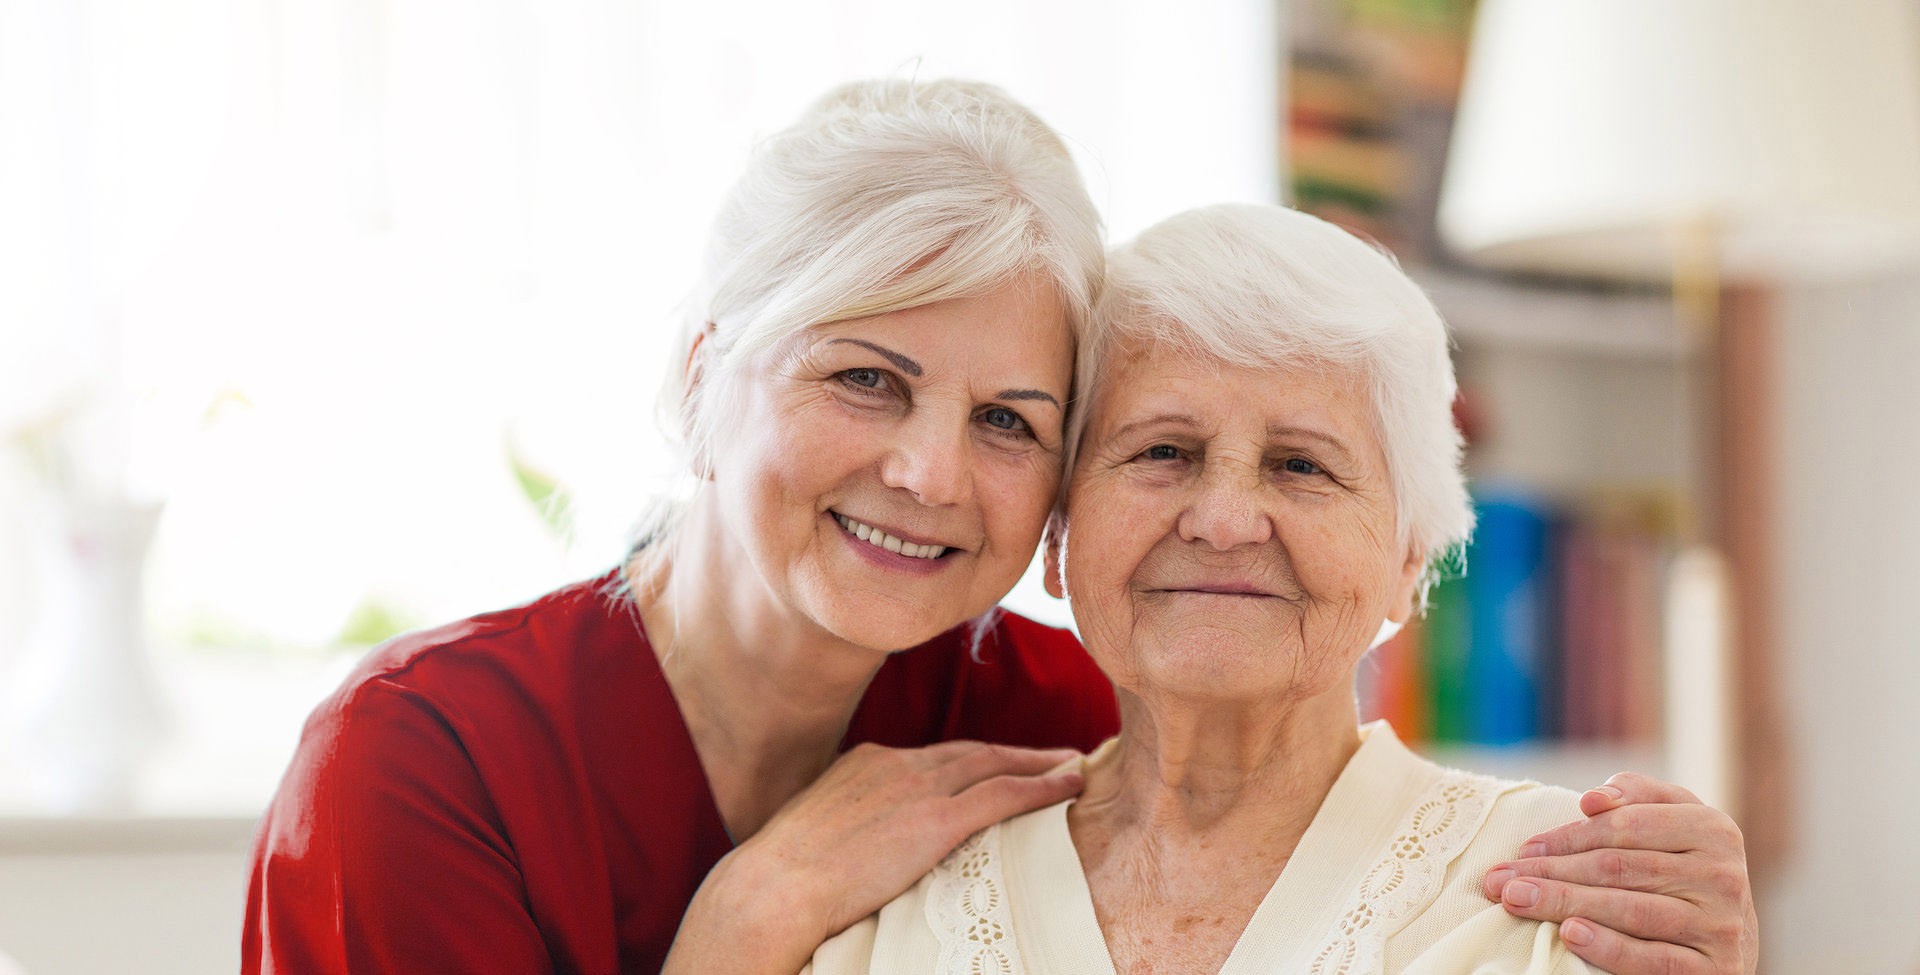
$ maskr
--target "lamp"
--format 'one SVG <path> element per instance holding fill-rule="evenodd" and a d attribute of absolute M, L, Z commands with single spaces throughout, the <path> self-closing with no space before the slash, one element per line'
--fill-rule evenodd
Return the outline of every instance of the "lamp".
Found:
<path fill-rule="evenodd" d="M 1913 5 L 1902 0 L 1848 0 L 1835 4 L 1775 0 L 1481 0 L 1440 202 L 1437 222 L 1443 238 L 1461 257 L 1483 266 L 1594 277 L 1664 280 L 1707 247 L 1726 278 L 1780 281 L 1862 276 L 1920 260 L 1920 79 Z"/>
<path fill-rule="evenodd" d="M 1777 821 L 1779 793 L 1751 772 L 1743 783 L 1728 758 L 1742 745 L 1757 762 L 1775 761 L 1766 674 L 1772 585 L 1768 354 L 1764 325 L 1742 298 L 1735 327 L 1720 328 L 1721 280 L 1763 283 L 1825 281 L 1874 275 L 1920 262 L 1920 33 L 1912 0 L 1851 0 L 1830 4 L 1790 0 L 1481 0 L 1437 214 L 1440 237 L 1465 261 L 1500 270 L 1671 283 L 1682 321 L 1711 336 L 1719 421 L 1719 556 L 1702 546 L 1685 552 L 1669 580 L 1669 646 L 1668 776 L 1691 784 L 1711 801 Z M 1736 801 L 1736 793 L 1773 797 L 1766 808 Z M 1738 686 L 1743 708 L 1735 713 L 1729 691 Z"/>

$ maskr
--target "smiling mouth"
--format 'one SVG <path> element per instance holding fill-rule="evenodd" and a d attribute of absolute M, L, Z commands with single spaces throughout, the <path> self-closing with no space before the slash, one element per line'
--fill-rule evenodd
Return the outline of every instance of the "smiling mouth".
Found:
<path fill-rule="evenodd" d="M 950 547 L 930 544 L 924 545 L 905 541 L 881 530 L 849 518 L 837 512 L 830 512 L 840 526 L 858 539 L 869 544 L 906 557 L 930 560 L 937 559 L 952 551 Z"/>

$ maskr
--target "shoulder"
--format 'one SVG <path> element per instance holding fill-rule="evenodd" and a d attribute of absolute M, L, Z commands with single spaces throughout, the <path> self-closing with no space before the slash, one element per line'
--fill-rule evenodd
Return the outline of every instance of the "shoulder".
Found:
<path fill-rule="evenodd" d="M 1461 831 L 1431 897 L 1390 942 L 1389 969 L 1413 972 L 1563 972 L 1586 971 L 1558 940 L 1557 926 L 1512 916 L 1483 895 L 1482 878 L 1496 864 L 1514 857 L 1522 844 L 1533 835 L 1581 816 L 1577 792 L 1528 780 L 1508 779 L 1439 766 L 1422 758 L 1413 759 L 1433 770 L 1434 778 L 1422 805 L 1436 813 L 1432 822 L 1453 821 Z"/>
<path fill-rule="evenodd" d="M 511 782 L 527 769 L 551 770 L 581 748 L 600 739 L 593 723 L 618 710 L 612 699 L 643 700 L 651 657 L 641 630 L 609 596 L 606 576 L 569 585 L 522 605 L 399 636 L 369 653 L 307 719 L 275 802 L 305 805 L 325 789 L 377 779 L 398 789 L 411 782 L 425 792 L 466 782 L 477 797 L 478 778 L 490 775 Z"/>
<path fill-rule="evenodd" d="M 1362 751 L 1365 772 L 1370 781 L 1423 782 L 1423 792 L 1408 816 L 1418 818 L 1420 808 L 1448 809 L 1449 831 L 1467 842 L 1457 848 L 1467 856 L 1477 847 L 1509 844 L 1515 849 L 1531 835 L 1580 817 L 1578 792 L 1530 780 L 1505 778 L 1439 764 L 1415 752 L 1400 741 L 1384 721 L 1367 726 L 1366 744 Z M 1454 812 L 1466 814 L 1466 820 L 1456 821 Z"/>
<path fill-rule="evenodd" d="M 645 637 L 616 592 L 617 574 L 611 573 L 562 587 L 523 604 L 400 635 L 370 651 L 315 714 L 316 719 L 330 712 L 352 713 L 399 697 L 454 714 L 477 708 L 485 710 L 489 699 L 502 695 L 535 700 L 596 670 L 596 657 L 630 656 L 632 649 L 646 646 Z"/>

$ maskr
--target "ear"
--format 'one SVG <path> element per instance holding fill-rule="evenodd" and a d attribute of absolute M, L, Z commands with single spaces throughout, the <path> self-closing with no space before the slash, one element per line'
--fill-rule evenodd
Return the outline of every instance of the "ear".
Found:
<path fill-rule="evenodd" d="M 1064 562 L 1064 548 L 1067 525 L 1064 515 L 1057 512 L 1049 517 L 1044 536 L 1044 564 L 1043 581 L 1046 591 L 1057 600 L 1067 598 L 1062 574 Z"/>
<path fill-rule="evenodd" d="M 688 351 L 687 359 L 683 367 L 685 397 L 690 400 L 703 383 L 705 378 L 707 359 L 712 347 L 707 342 L 714 335 L 715 325 L 711 322 L 707 322 L 694 337 Z"/>
<path fill-rule="evenodd" d="M 1404 625 L 1412 618 L 1420 581 L 1427 562 L 1425 552 L 1409 542 L 1405 561 L 1396 580 L 1389 604 L 1387 617 L 1392 623 Z"/>
<path fill-rule="evenodd" d="M 683 369 L 682 399 L 679 406 L 679 419 L 682 437 L 692 442 L 696 407 L 701 400 L 702 387 L 705 381 L 708 360 L 715 346 L 708 341 L 713 335 L 716 327 L 709 321 L 694 335 Z M 690 465 L 696 476 L 703 480 L 712 480 L 712 470 L 710 459 L 702 449 L 696 449 L 690 460 Z"/>

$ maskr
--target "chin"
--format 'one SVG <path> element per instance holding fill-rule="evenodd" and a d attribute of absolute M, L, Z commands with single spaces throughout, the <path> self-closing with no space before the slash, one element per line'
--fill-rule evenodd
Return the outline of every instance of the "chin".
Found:
<path fill-rule="evenodd" d="M 1294 688 L 1287 675 L 1268 661 L 1258 666 L 1226 661 L 1183 661 L 1161 660 L 1141 668 L 1141 684 L 1157 694 L 1183 700 L 1216 702 L 1237 701 L 1274 701 L 1293 693 Z"/>
<path fill-rule="evenodd" d="M 881 600 L 849 601 L 814 617 L 823 627 L 845 642 L 883 652 L 895 652 L 920 646 L 974 616 L 953 616 L 949 613 L 930 613 L 921 607 L 908 607 Z"/>

